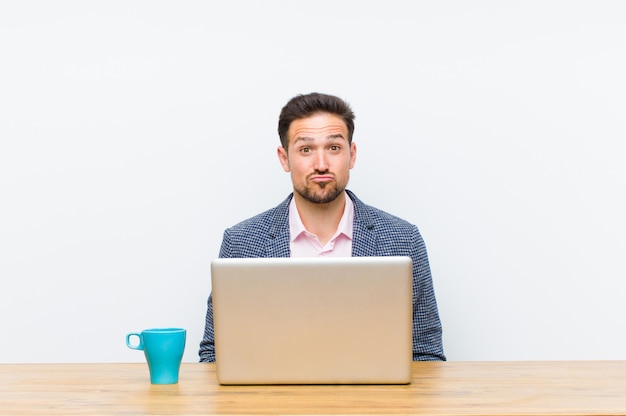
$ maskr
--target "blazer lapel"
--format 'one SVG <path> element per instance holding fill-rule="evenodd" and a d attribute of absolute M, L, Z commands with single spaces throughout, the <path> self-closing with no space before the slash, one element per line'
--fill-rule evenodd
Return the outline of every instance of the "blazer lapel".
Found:
<path fill-rule="evenodd" d="M 290 196 L 278 206 L 275 209 L 275 211 L 270 219 L 270 223 L 268 227 L 268 232 L 265 244 L 265 251 L 266 257 L 290 257 L 290 251 L 288 209 L 293 194 L 290 194 Z"/>
<path fill-rule="evenodd" d="M 374 224 L 366 205 L 361 202 L 351 191 L 346 191 L 353 202 L 355 211 L 353 229 L 352 256 L 356 257 L 367 256 L 373 256 L 377 255 L 377 249 L 378 245 L 377 236 L 375 232 Z"/>
<path fill-rule="evenodd" d="M 348 196 L 353 200 L 355 212 L 353 230 L 352 256 L 356 257 L 363 256 L 376 256 L 378 252 L 378 239 L 375 231 L 374 222 L 366 205 L 359 200 L 352 192 L 347 190 Z M 265 257 L 290 257 L 290 239 L 289 229 L 288 210 L 293 194 L 291 194 L 285 201 L 275 208 L 275 211 L 270 218 L 267 237 L 265 243 Z"/>

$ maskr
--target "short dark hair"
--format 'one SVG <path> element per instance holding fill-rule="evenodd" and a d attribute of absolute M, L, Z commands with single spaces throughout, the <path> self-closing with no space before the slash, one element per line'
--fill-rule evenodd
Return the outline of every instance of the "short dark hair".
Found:
<path fill-rule="evenodd" d="M 331 95 L 316 93 L 312 93 L 304 95 L 298 95 L 292 98 L 282 109 L 279 117 L 278 128 L 278 132 L 283 149 L 287 149 L 288 145 L 288 140 L 287 133 L 291 124 L 295 120 L 305 118 L 317 113 L 329 113 L 342 117 L 348 130 L 348 142 L 351 143 L 354 130 L 354 122 L 355 116 L 349 104 L 341 98 Z"/>

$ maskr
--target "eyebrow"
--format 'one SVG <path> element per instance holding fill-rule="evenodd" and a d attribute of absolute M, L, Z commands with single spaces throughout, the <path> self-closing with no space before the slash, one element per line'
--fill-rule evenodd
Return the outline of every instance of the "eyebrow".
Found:
<path fill-rule="evenodd" d="M 335 134 L 331 134 L 325 137 L 326 140 L 339 139 L 344 139 L 345 141 L 345 137 L 341 133 L 337 133 Z M 315 138 L 308 136 L 300 136 L 295 139 L 294 143 L 296 143 L 299 141 L 310 141 L 315 140 Z"/>

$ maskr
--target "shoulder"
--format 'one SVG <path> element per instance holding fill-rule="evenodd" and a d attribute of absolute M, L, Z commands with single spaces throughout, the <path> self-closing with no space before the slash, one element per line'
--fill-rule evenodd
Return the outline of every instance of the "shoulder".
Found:
<path fill-rule="evenodd" d="M 251 235 L 261 233 L 266 234 L 278 226 L 284 225 L 284 222 L 288 220 L 288 207 L 292 197 L 290 194 L 286 199 L 277 206 L 240 222 L 226 229 L 225 233 L 232 235 L 240 234 Z"/>
<path fill-rule="evenodd" d="M 379 228 L 391 231 L 395 231 L 407 233 L 418 232 L 417 226 L 399 217 L 364 203 L 353 193 L 348 190 L 348 194 L 354 203 L 355 209 L 355 219 L 360 222 L 368 228 Z"/>
<path fill-rule="evenodd" d="M 245 220 L 225 230 L 223 236 L 219 257 L 265 257 L 272 256 L 279 257 L 288 255 L 289 251 L 288 206 L 291 199 L 291 194 L 287 199 L 277 206 Z"/>
<path fill-rule="evenodd" d="M 359 247 L 374 247 L 375 255 L 407 255 L 412 257 L 415 262 L 425 261 L 426 255 L 426 249 L 424 241 L 417 226 L 397 216 L 363 203 L 351 193 L 349 195 L 355 204 L 354 243 Z"/>

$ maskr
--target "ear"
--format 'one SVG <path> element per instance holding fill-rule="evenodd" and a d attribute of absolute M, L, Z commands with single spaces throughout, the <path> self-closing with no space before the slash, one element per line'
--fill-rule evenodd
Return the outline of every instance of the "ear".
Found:
<path fill-rule="evenodd" d="M 356 153 L 357 149 L 356 148 L 356 144 L 353 142 L 350 147 L 350 160 L 349 169 L 352 169 L 354 166 L 356 159 Z"/>
<path fill-rule="evenodd" d="M 290 168 L 289 163 L 287 150 L 286 150 L 281 146 L 280 145 L 277 149 L 277 155 L 280 163 L 282 167 L 285 172 L 290 172 Z"/>

